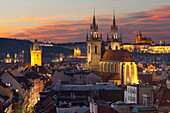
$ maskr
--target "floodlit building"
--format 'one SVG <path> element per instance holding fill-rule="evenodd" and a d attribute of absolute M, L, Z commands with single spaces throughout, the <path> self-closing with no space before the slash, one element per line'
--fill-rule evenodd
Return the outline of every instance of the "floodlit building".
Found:
<path fill-rule="evenodd" d="M 5 63 L 12 63 L 13 58 L 11 58 L 9 53 L 8 53 L 6 58 L 4 59 L 5 61 Z"/>
<path fill-rule="evenodd" d="M 87 69 L 91 70 L 92 71 L 104 72 L 119 73 L 118 77 L 115 78 L 119 78 L 119 82 L 118 80 L 112 82 L 118 82 L 118 84 L 119 84 L 138 83 L 137 70 L 137 66 L 133 58 L 129 52 L 130 51 L 124 50 L 122 48 L 122 40 L 121 35 L 119 39 L 117 35 L 118 33 L 118 27 L 116 24 L 115 14 L 113 17 L 113 24 L 111 27 L 111 37 L 110 39 L 107 35 L 108 50 L 105 50 L 102 39 L 102 33 L 99 37 L 98 32 L 98 23 L 97 25 L 95 18 L 95 14 L 93 17 L 93 22 L 90 26 L 90 36 L 87 35 L 86 39 L 87 47 Z"/>
<path fill-rule="evenodd" d="M 79 47 L 75 48 L 74 49 L 74 57 L 80 56 L 81 54 L 81 49 L 80 51 Z"/>
<path fill-rule="evenodd" d="M 31 60 L 31 66 L 37 66 L 35 65 L 39 66 L 42 66 L 42 48 L 39 47 L 38 41 L 36 38 L 33 45 L 33 50 L 32 47 L 30 48 Z"/>

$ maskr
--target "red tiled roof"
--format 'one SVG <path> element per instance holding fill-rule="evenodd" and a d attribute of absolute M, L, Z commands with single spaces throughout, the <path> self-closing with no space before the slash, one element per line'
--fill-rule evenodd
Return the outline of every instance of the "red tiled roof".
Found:
<path fill-rule="evenodd" d="M 114 108 L 110 107 L 110 106 L 98 105 L 98 113 L 118 113 Z"/>
<path fill-rule="evenodd" d="M 98 113 L 118 113 L 118 111 L 117 111 L 113 108 L 109 106 L 100 105 L 99 103 L 98 108 Z M 90 113 L 90 109 L 84 112 L 85 113 Z"/>
<path fill-rule="evenodd" d="M 106 50 L 102 58 L 102 61 L 109 60 L 119 61 L 134 62 L 134 60 L 129 51 L 127 50 Z"/>
<path fill-rule="evenodd" d="M 104 82 L 108 82 L 110 80 L 120 80 L 119 73 L 105 72 L 98 72 L 97 75 L 101 77 L 103 81 Z"/>
<path fill-rule="evenodd" d="M 0 112 L 3 111 L 3 107 L 1 101 L 0 104 Z"/>
<path fill-rule="evenodd" d="M 152 81 L 152 74 L 140 74 L 142 75 L 138 75 L 139 81 L 145 82 L 146 84 L 146 82 L 151 83 Z"/>
<path fill-rule="evenodd" d="M 161 105 L 169 105 L 170 107 L 170 89 L 169 89 L 165 86 L 161 86 L 159 90 L 157 92 L 155 96 L 155 100 L 154 104 Z"/>

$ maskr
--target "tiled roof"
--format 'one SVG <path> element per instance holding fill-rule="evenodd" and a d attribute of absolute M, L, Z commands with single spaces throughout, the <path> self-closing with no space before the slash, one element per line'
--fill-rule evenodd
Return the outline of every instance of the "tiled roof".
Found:
<path fill-rule="evenodd" d="M 104 82 L 108 82 L 110 80 L 120 80 L 119 73 L 105 72 L 98 72 L 97 75 L 101 77 L 103 81 Z"/>
<path fill-rule="evenodd" d="M 109 106 L 100 105 L 99 103 L 98 108 L 98 113 L 118 113 L 115 109 Z"/>
<path fill-rule="evenodd" d="M 8 88 L 8 86 L 0 80 L 0 86 L 5 87 L 3 88 Z"/>
<path fill-rule="evenodd" d="M 3 111 L 3 107 L 1 101 L 0 104 L 0 112 Z"/>
<path fill-rule="evenodd" d="M 112 60 L 115 61 L 119 61 L 130 62 L 134 62 L 134 60 L 129 51 L 127 50 L 106 50 L 102 58 L 102 61 Z"/>
<path fill-rule="evenodd" d="M 169 89 L 165 86 L 161 86 L 159 90 L 157 92 L 155 96 L 155 100 L 154 104 L 161 105 L 169 105 L 170 107 L 170 89 Z"/>
<path fill-rule="evenodd" d="M 25 74 L 25 77 L 28 78 L 34 79 L 41 78 L 41 76 L 40 76 L 35 72 L 29 72 Z"/>
<path fill-rule="evenodd" d="M 109 106 L 101 105 L 99 103 L 98 108 L 98 113 L 118 113 L 118 111 L 117 111 L 113 108 Z M 90 113 L 90 109 L 85 112 L 83 113 Z"/>
<path fill-rule="evenodd" d="M 146 83 L 146 82 L 151 83 L 152 81 L 152 74 L 140 74 L 142 75 L 138 75 L 139 80 Z"/>
<path fill-rule="evenodd" d="M 0 99 L 1 98 L 5 101 L 6 101 L 11 97 L 7 96 L 4 96 L 0 95 Z M 3 102 L 2 101 L 2 103 L 3 103 Z"/>

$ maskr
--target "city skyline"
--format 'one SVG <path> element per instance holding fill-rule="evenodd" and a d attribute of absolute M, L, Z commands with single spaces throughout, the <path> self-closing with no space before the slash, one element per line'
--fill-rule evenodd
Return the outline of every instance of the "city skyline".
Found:
<path fill-rule="evenodd" d="M 169 36 L 170 36 L 169 31 L 170 15 L 170 2 L 166 1 L 156 0 L 152 0 L 148 1 L 144 0 L 137 0 L 119 1 L 107 0 L 103 2 L 102 0 L 96 0 L 80 1 L 76 0 L 62 1 L 52 0 L 40 2 L 40 0 L 34 1 L 33 0 L 27 1 L 16 0 L 14 1 L 2 1 L 3 6 L 1 7 L 0 14 L 0 37 L 12 38 L 33 40 L 35 38 L 43 42 L 45 38 L 50 38 L 53 42 L 57 43 L 76 42 L 85 41 L 86 33 L 89 32 L 90 23 L 92 23 L 93 9 L 95 7 L 96 20 L 99 25 L 99 33 L 103 32 L 103 38 L 106 42 L 106 33 L 110 32 L 110 28 L 112 23 L 113 15 L 113 6 L 116 10 L 116 20 L 118 24 L 119 33 L 123 33 L 123 42 L 135 42 L 137 33 L 140 29 L 145 36 L 151 37 L 153 41 L 166 40 L 166 43 L 170 43 Z"/>

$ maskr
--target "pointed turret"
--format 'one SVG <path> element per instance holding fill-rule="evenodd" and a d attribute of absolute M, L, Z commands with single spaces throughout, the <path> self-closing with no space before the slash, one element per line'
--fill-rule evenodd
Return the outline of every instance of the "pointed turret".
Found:
<path fill-rule="evenodd" d="M 116 28 L 116 23 L 115 14 L 115 10 L 114 8 L 113 15 L 113 28 Z"/>
<path fill-rule="evenodd" d="M 95 8 L 94 8 L 93 21 L 93 26 L 96 26 L 95 13 Z"/>
<path fill-rule="evenodd" d="M 95 10 L 94 8 L 93 20 L 91 25 L 90 26 L 90 37 L 93 38 L 98 39 L 98 24 L 96 24 Z"/>
<path fill-rule="evenodd" d="M 108 31 L 107 34 L 107 43 L 109 40 Z"/>
<path fill-rule="evenodd" d="M 102 33 L 101 31 L 100 38 L 102 38 Z"/>
<path fill-rule="evenodd" d="M 88 40 L 88 32 L 86 35 L 86 40 Z"/>
<path fill-rule="evenodd" d="M 115 8 L 113 11 L 113 25 L 111 27 L 111 33 L 112 39 L 117 39 L 117 36 L 118 28 L 116 24 L 115 13 Z"/>
<path fill-rule="evenodd" d="M 45 39 L 45 44 L 46 42 L 46 37 Z"/>

